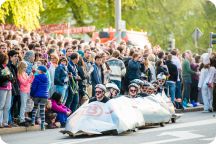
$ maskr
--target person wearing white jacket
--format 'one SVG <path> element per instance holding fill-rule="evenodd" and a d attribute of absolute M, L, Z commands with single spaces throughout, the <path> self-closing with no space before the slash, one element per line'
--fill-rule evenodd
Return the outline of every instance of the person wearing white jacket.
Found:
<path fill-rule="evenodd" d="M 213 93 L 213 84 L 214 76 L 216 72 L 216 71 L 215 67 L 211 66 L 210 65 L 210 60 L 208 56 L 207 56 L 203 58 L 203 62 L 204 66 L 201 71 L 199 80 L 198 87 L 201 91 L 204 104 L 204 112 L 212 112 Z"/>

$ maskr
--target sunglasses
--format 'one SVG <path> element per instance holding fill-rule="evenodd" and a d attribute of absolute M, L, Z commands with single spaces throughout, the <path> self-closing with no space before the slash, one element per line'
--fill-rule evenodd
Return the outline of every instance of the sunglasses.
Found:
<path fill-rule="evenodd" d="M 95 93 L 101 94 L 103 92 L 101 91 L 95 91 Z"/>
<path fill-rule="evenodd" d="M 136 92 L 138 90 L 132 90 L 131 88 L 130 92 Z"/>
<path fill-rule="evenodd" d="M 143 86 L 142 89 L 147 89 L 147 87 Z"/>

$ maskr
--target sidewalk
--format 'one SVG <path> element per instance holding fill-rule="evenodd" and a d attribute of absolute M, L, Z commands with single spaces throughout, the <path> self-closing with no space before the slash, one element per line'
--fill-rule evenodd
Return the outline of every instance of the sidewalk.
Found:
<path fill-rule="evenodd" d="M 176 113 L 181 113 L 190 112 L 203 111 L 204 109 L 203 105 L 201 106 L 193 107 L 189 107 L 183 110 L 179 109 L 176 109 L 176 111 L 175 109 Z"/>
<path fill-rule="evenodd" d="M 36 131 L 40 131 L 40 127 L 39 125 L 35 125 L 35 126 L 24 127 L 20 127 L 6 128 L 1 128 L 0 131 L 0 135 L 11 134 L 25 132 Z M 199 111 L 203 111 L 203 106 L 199 106 L 197 107 L 190 107 L 183 110 L 181 110 L 177 109 L 176 112 L 177 113 L 193 112 Z"/>
<path fill-rule="evenodd" d="M 23 127 L 19 127 L 5 128 L 0 128 L 0 135 L 11 134 L 24 132 L 35 131 L 39 131 L 40 130 L 40 126 L 38 125 L 34 125 L 36 126 Z"/>

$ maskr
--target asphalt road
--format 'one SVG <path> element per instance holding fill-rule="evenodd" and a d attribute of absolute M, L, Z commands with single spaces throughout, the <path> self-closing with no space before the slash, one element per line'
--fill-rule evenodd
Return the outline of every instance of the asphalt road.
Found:
<path fill-rule="evenodd" d="M 75 138 L 64 135 L 59 132 L 61 129 L 48 130 L 44 131 L 31 132 L 15 134 L 5 135 L 0 137 L 8 144 L 82 144 L 86 143 L 91 144 L 175 144 L 209 144 L 215 139 L 216 135 L 216 116 L 215 118 L 216 113 L 191 112 L 192 113 L 186 113 L 174 124 L 168 124 L 163 127 L 158 126 L 142 129 L 136 132 L 130 132 L 116 136 L 108 135 L 104 136 L 100 136 L 88 137 L 89 136 Z"/>

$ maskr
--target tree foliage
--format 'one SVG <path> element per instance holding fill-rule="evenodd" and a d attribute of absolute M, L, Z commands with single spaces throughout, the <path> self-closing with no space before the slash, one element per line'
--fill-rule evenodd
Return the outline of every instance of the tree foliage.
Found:
<path fill-rule="evenodd" d="M 130 0 L 122 0 L 122 19 L 126 21 L 127 29 L 142 30 L 148 32 L 150 40 L 153 44 L 160 44 L 163 48 L 167 48 L 169 35 L 174 34 L 176 41 L 176 46 L 182 50 L 187 49 L 195 49 L 193 40 L 192 39 L 192 34 L 195 28 L 199 28 L 204 34 L 199 41 L 199 48 L 195 51 L 200 52 L 204 50 L 208 47 L 209 39 L 209 32 L 213 31 L 214 32 L 216 28 L 216 10 L 215 6 L 206 0 Z M 3 23 L 13 23 L 17 26 L 30 30 L 34 29 L 39 26 L 38 18 L 42 24 L 65 23 L 70 22 L 76 26 L 95 25 L 98 29 L 112 26 L 113 28 L 115 24 L 115 0 L 8 0 L 0 7 L 0 21 Z"/>
<path fill-rule="evenodd" d="M 129 29 L 131 28 L 139 30 L 139 29 L 143 29 L 148 32 L 150 40 L 155 44 L 160 44 L 164 48 L 168 48 L 168 39 L 170 34 L 173 33 L 175 37 L 176 41 L 176 46 L 182 50 L 189 49 L 193 49 L 197 52 L 201 52 L 208 47 L 209 39 L 209 32 L 215 30 L 216 20 L 215 22 L 216 11 L 215 7 L 209 2 L 205 0 L 174 0 L 176 1 L 170 0 L 138 0 L 137 2 L 139 5 L 132 11 L 124 11 L 124 19 L 130 18 L 130 21 L 127 20 L 127 25 Z M 204 34 L 200 39 L 199 44 L 199 48 L 195 50 L 194 41 L 193 43 L 192 37 L 192 33 L 197 26 Z"/>
<path fill-rule="evenodd" d="M 0 19 L 1 23 L 11 23 L 18 27 L 19 28 L 23 28 L 27 30 L 33 30 L 38 27 L 40 26 L 39 21 L 40 11 L 43 10 L 42 1 L 43 0 L 6 0 L 2 5 L 0 9 Z"/>
<path fill-rule="evenodd" d="M 192 34 L 195 28 L 199 28 L 204 34 L 201 38 L 199 42 L 199 48 L 195 50 L 198 52 L 205 50 L 208 46 L 209 38 L 209 32 L 215 30 L 216 20 L 216 8 L 209 2 L 205 0 L 137 0 L 122 0 L 122 19 L 126 21 L 127 29 L 142 30 L 147 31 L 150 39 L 153 44 L 160 44 L 164 48 L 168 48 L 168 40 L 170 33 L 174 34 L 176 41 L 176 45 L 180 50 L 189 49 L 195 49 L 194 43 L 192 39 Z M 110 26 L 114 27 L 115 17 L 114 13 L 115 9 L 114 4 L 115 0 L 48 0 L 44 0 L 45 10 L 41 15 L 42 16 L 41 23 L 57 23 L 68 22 L 69 20 L 76 21 L 75 25 L 79 26 L 88 25 L 94 25 L 98 28 L 110 27 Z"/>

